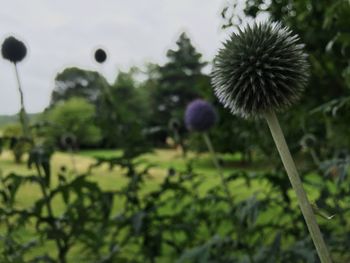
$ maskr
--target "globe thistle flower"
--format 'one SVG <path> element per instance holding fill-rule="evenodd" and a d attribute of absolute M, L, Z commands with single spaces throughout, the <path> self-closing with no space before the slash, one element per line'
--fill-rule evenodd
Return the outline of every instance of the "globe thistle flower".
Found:
<path fill-rule="evenodd" d="M 275 112 L 287 108 L 298 100 L 306 84 L 308 76 L 308 65 L 302 44 L 298 44 L 299 38 L 287 28 L 278 23 L 268 22 L 247 27 L 232 35 L 219 52 L 215 59 L 212 75 L 212 82 L 216 95 L 221 103 L 233 113 L 245 118 L 259 116 L 265 117 L 284 166 L 292 186 L 296 194 L 300 208 L 320 259 L 322 263 L 331 263 L 332 260 L 319 228 L 313 209 L 307 196 L 284 136 Z"/>
<path fill-rule="evenodd" d="M 229 39 L 225 42 L 223 47 L 219 52 L 214 61 L 214 67 L 212 73 L 212 83 L 219 101 L 233 113 L 245 117 L 258 116 L 270 110 L 282 110 L 288 107 L 298 100 L 304 88 L 308 78 L 308 69 L 307 56 L 304 52 L 304 45 L 299 43 L 299 37 L 290 30 L 279 23 L 270 23 L 255 24 L 247 27 L 237 33 L 233 33 Z"/>
<path fill-rule="evenodd" d="M 196 99 L 189 104 L 186 109 L 185 116 L 185 123 L 188 130 L 193 131 L 200 132 L 203 137 L 205 143 L 211 156 L 213 163 L 217 170 L 221 180 L 222 185 L 227 197 L 229 205 L 231 206 L 231 209 L 233 209 L 232 197 L 224 176 L 219 158 L 218 158 L 211 140 L 207 131 L 217 122 L 217 114 L 214 108 L 211 104 L 204 100 L 200 99 Z"/>
<path fill-rule="evenodd" d="M 187 128 L 192 131 L 203 132 L 207 131 L 208 130 L 216 123 L 217 119 L 217 115 L 215 111 L 215 110 L 211 104 L 201 99 L 196 99 L 189 104 L 186 109 L 185 116 L 185 123 Z"/>
<path fill-rule="evenodd" d="M 27 49 L 23 42 L 22 42 L 18 40 L 12 36 L 10 36 L 4 40 L 1 50 L 3 58 L 10 61 L 11 62 L 16 63 L 22 61 L 25 57 L 27 53 Z"/>
<path fill-rule="evenodd" d="M 96 61 L 101 64 L 105 62 L 107 58 L 107 56 L 106 52 L 102 49 L 100 49 L 100 48 L 96 50 L 94 56 Z"/>
<path fill-rule="evenodd" d="M 21 61 L 26 57 L 27 51 L 26 47 L 23 42 L 18 40 L 12 36 L 6 38 L 3 43 L 1 49 L 2 55 L 4 59 L 8 60 L 13 63 L 17 80 L 18 85 L 18 89 L 20 96 L 21 110 L 20 108 L 19 116 L 20 122 L 22 126 L 24 136 L 28 139 L 31 139 L 31 135 L 29 127 L 29 120 L 25 109 L 24 102 L 24 96 L 18 71 L 17 63 Z"/>

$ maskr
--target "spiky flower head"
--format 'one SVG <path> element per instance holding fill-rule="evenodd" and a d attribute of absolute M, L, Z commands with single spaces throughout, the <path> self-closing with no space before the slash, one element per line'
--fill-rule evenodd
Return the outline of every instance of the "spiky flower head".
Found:
<path fill-rule="evenodd" d="M 304 52 L 304 45 L 299 43 L 299 37 L 286 27 L 283 27 L 280 23 L 268 22 L 247 26 L 244 30 L 239 29 L 238 33 L 233 33 L 216 56 L 212 73 L 212 83 L 216 95 L 224 106 L 230 109 L 232 113 L 245 117 L 258 116 L 268 111 L 273 110 L 279 111 L 287 108 L 298 100 L 307 82 L 308 76 L 308 67 L 307 56 Z"/>
<path fill-rule="evenodd" d="M 201 99 L 196 99 L 189 104 L 186 109 L 185 116 L 185 123 L 187 128 L 192 131 L 203 132 L 207 131 L 208 130 L 216 123 L 217 119 L 217 115 L 215 110 L 211 104 Z"/>
<path fill-rule="evenodd" d="M 23 60 L 27 53 L 27 51 L 26 47 L 23 42 L 22 42 L 18 40 L 12 36 L 10 36 L 4 40 L 1 50 L 3 58 L 12 62 L 15 63 L 19 62 Z"/>
<path fill-rule="evenodd" d="M 107 58 L 107 56 L 106 52 L 102 49 L 97 49 L 95 52 L 94 56 L 96 61 L 99 63 L 101 63 L 101 64 L 105 62 Z"/>

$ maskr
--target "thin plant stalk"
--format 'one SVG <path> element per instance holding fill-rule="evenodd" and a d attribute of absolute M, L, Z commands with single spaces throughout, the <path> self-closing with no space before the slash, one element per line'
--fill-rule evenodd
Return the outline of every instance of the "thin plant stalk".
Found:
<path fill-rule="evenodd" d="M 182 138 L 181 139 L 181 135 L 180 135 L 178 130 L 176 128 L 172 129 L 174 130 L 174 137 L 175 143 L 179 145 L 180 146 L 183 159 L 185 160 L 187 156 L 187 150 Z"/>
<path fill-rule="evenodd" d="M 218 159 L 212 143 L 208 133 L 204 132 L 203 135 L 204 140 L 207 146 L 211 156 L 214 164 L 216 168 L 217 169 L 224 188 L 224 190 L 226 194 L 229 199 L 230 204 L 232 207 L 232 197 L 229 189 L 224 177 L 223 171 Z"/>
<path fill-rule="evenodd" d="M 290 152 L 283 133 L 276 115 L 274 111 L 270 111 L 264 115 L 267 122 L 273 138 L 292 186 L 296 193 L 297 199 L 310 234 L 315 246 L 320 259 L 322 263 L 331 263 L 332 261 L 331 257 L 322 235 L 317 222 L 316 217 L 307 196 L 293 159 Z"/>
<path fill-rule="evenodd" d="M 59 251 L 58 252 L 59 262 L 62 263 L 66 263 L 66 260 L 67 246 L 66 246 L 60 242 L 62 241 L 59 237 L 59 233 L 60 231 L 54 219 L 54 216 L 53 209 L 50 202 L 49 195 L 46 188 L 44 175 L 42 173 L 39 164 L 36 163 L 36 168 L 39 176 L 41 180 L 39 184 L 40 184 L 41 190 L 43 195 L 45 199 L 45 204 L 47 209 L 48 215 L 52 220 L 51 222 L 50 220 L 50 224 L 55 233 L 54 238 L 55 241 Z"/>
<path fill-rule="evenodd" d="M 74 152 L 72 148 L 71 146 L 68 150 L 72 165 L 73 170 L 76 175 L 78 171 L 77 170 L 76 160 L 75 159 Z"/>
<path fill-rule="evenodd" d="M 222 168 L 217 157 L 216 153 L 208 133 L 204 132 L 203 135 L 204 140 L 207 146 L 212 158 L 213 162 L 215 166 L 218 171 L 223 187 L 228 199 L 229 205 L 232 211 L 233 211 L 234 207 L 234 205 L 231 193 L 229 189 L 228 185 L 225 180 Z M 248 253 L 249 262 L 254 263 L 254 258 L 253 260 L 252 252 L 250 248 L 248 248 L 247 255 Z M 239 234 L 237 235 L 240 236 L 244 236 L 241 229 L 239 227 L 237 230 Z"/>
<path fill-rule="evenodd" d="M 24 96 L 23 92 L 19 75 L 16 62 L 14 64 L 15 72 L 18 85 L 18 89 L 20 96 L 21 109 L 20 110 L 20 120 L 22 127 L 24 136 L 28 139 L 32 138 L 31 137 L 29 127 L 29 122 L 27 114 L 25 109 L 24 102 Z"/>

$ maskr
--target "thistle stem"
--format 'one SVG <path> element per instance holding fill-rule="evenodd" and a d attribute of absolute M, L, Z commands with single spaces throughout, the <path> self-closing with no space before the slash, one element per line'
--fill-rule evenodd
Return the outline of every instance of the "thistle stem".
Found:
<path fill-rule="evenodd" d="M 181 137 L 181 136 L 178 130 L 176 129 L 174 129 L 174 137 L 175 143 L 179 145 L 181 149 L 183 159 L 186 159 L 187 155 L 187 150 L 182 138 Z"/>
<path fill-rule="evenodd" d="M 324 240 L 317 223 L 316 218 L 311 205 L 302 184 L 301 180 L 290 152 L 278 120 L 274 112 L 272 111 L 264 114 L 273 138 L 292 186 L 296 193 L 297 199 L 310 234 L 315 246 L 320 259 L 322 263 L 331 263 L 332 261 L 330 254 Z"/>
<path fill-rule="evenodd" d="M 49 223 L 51 226 L 53 231 L 55 232 L 54 237 L 57 247 L 59 251 L 58 252 L 59 262 L 62 263 L 66 263 L 66 257 L 67 249 L 65 245 L 60 242 L 63 241 L 59 238 L 60 234 L 60 230 L 56 224 L 52 206 L 51 207 L 51 203 L 47 189 L 50 187 L 47 185 L 45 185 L 45 178 L 41 171 L 39 164 L 35 163 L 36 167 L 40 180 L 39 184 L 41 188 L 42 193 L 45 200 L 45 204 L 47 208 L 48 215 L 51 219 Z"/>
<path fill-rule="evenodd" d="M 18 85 L 18 89 L 20 96 L 21 109 L 20 110 L 20 120 L 22 127 L 24 136 L 27 138 L 30 138 L 29 123 L 27 114 L 25 109 L 24 102 L 24 96 L 22 88 L 18 71 L 16 62 L 14 64 L 15 72 Z"/>
<path fill-rule="evenodd" d="M 229 200 L 230 205 L 233 206 L 232 201 L 231 193 L 230 192 L 227 184 L 224 177 L 221 165 L 220 164 L 216 154 L 212 143 L 208 134 L 209 133 L 203 133 L 203 137 L 206 144 L 210 153 L 214 164 L 220 176 L 224 190 Z"/>

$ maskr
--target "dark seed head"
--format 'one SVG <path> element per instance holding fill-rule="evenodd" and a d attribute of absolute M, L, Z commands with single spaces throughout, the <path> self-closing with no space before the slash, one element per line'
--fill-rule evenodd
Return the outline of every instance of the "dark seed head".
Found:
<path fill-rule="evenodd" d="M 97 49 L 95 52 L 94 57 L 95 55 L 95 59 L 98 63 L 102 63 L 101 64 L 105 62 L 107 58 L 107 56 L 106 52 L 102 49 Z"/>
<path fill-rule="evenodd" d="M 258 116 L 270 110 L 282 110 L 287 108 L 298 100 L 307 82 L 308 76 L 308 69 L 307 56 L 304 52 L 304 45 L 299 43 L 299 37 L 295 35 L 287 28 L 278 23 L 267 22 L 260 24 L 255 24 L 247 27 L 237 33 L 233 33 L 216 56 L 212 73 L 212 83 L 216 95 L 224 106 L 230 109 L 232 113 L 245 117 Z"/>
<path fill-rule="evenodd" d="M 22 42 L 11 36 L 4 40 L 1 50 L 3 58 L 12 62 L 15 63 L 22 61 L 25 57 L 27 53 L 27 51 L 26 47 L 23 42 Z"/>
<path fill-rule="evenodd" d="M 77 140 L 75 135 L 71 134 L 64 134 L 61 138 L 61 144 L 64 149 L 72 149 L 76 147 Z"/>
<path fill-rule="evenodd" d="M 174 131 L 179 131 L 180 127 L 180 123 L 176 118 L 172 118 L 169 122 L 168 126 L 169 128 L 169 130 Z"/>
<path fill-rule="evenodd" d="M 217 115 L 215 110 L 211 104 L 205 101 L 200 99 L 196 99 L 189 104 L 186 109 L 185 116 L 185 123 L 187 128 L 192 131 L 203 132 L 208 130 L 215 124 L 217 119 Z"/>

